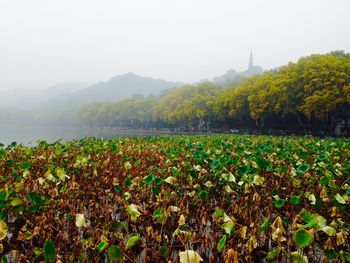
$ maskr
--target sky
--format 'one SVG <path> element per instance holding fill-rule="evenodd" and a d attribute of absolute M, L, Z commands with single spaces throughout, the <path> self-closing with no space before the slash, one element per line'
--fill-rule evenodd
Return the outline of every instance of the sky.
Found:
<path fill-rule="evenodd" d="M 25 88 L 44 88 L 58 83 L 71 82 L 94 83 L 107 80 L 114 76 L 130 72 L 145 76 L 183 82 L 193 82 L 223 74 L 229 69 L 243 70 L 247 69 L 250 50 L 253 49 L 254 63 L 266 69 L 274 68 L 312 53 L 325 53 L 335 50 L 350 51 L 350 0 L 344 0 L 107 0 L 0 0 L 0 89 Z"/>

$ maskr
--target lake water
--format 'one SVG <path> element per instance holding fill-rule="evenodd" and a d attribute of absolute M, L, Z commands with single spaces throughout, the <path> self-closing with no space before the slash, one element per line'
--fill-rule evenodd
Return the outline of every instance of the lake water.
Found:
<path fill-rule="evenodd" d="M 102 129 L 94 129 L 75 127 L 32 126 L 24 125 L 8 124 L 4 125 L 0 124 L 0 142 L 4 144 L 9 144 L 14 141 L 19 144 L 21 143 L 25 145 L 35 145 L 38 140 L 45 140 L 48 142 L 53 142 L 59 140 L 65 141 L 75 139 L 80 139 L 86 137 L 102 137 L 108 139 L 115 137 L 123 137 L 128 136 L 132 137 L 139 136 L 163 135 L 174 134 L 170 132 L 150 131 L 138 131 L 124 130 Z"/>

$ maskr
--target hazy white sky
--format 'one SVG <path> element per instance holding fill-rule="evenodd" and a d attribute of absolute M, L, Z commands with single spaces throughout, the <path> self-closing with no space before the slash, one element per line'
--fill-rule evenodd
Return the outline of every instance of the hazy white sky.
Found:
<path fill-rule="evenodd" d="M 92 83 L 108 79 L 116 75 L 131 72 L 146 76 L 186 82 L 191 82 L 220 75 L 229 69 L 244 70 L 247 66 L 250 49 L 253 49 L 255 63 L 266 69 L 272 68 L 312 53 L 323 53 L 339 49 L 350 51 L 350 0 L 344 0 L 0 0 L 0 89 L 19 88 L 42 88 L 60 82 L 75 81 Z"/>

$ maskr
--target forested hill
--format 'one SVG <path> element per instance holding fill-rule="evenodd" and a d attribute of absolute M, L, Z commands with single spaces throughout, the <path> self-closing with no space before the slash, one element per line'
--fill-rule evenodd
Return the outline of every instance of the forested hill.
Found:
<path fill-rule="evenodd" d="M 210 129 L 214 127 L 239 127 L 287 129 L 316 129 L 333 130 L 338 121 L 350 119 L 350 55 L 343 52 L 333 52 L 325 55 L 313 55 L 299 59 L 297 63 L 291 63 L 278 69 L 249 77 L 233 88 L 225 88 L 210 82 L 184 86 L 170 91 L 160 98 L 130 99 L 112 103 L 92 104 L 82 107 L 79 111 L 79 117 L 83 123 L 94 126 L 118 126 L 138 123 L 138 126 L 153 126 L 166 125 L 173 127 L 186 127 L 201 130 Z"/>

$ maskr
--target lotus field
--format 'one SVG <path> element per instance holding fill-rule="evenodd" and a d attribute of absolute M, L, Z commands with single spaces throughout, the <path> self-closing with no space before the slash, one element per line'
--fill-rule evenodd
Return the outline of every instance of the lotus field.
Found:
<path fill-rule="evenodd" d="M 1 262 L 194 262 L 299 262 L 350 261 L 350 141 L 345 139 L 327 139 L 280 137 L 215 135 L 209 136 L 186 136 L 127 138 L 108 140 L 91 138 L 65 143 L 57 142 L 49 144 L 43 140 L 34 147 L 13 144 L 0 147 L 0 246 Z"/>

